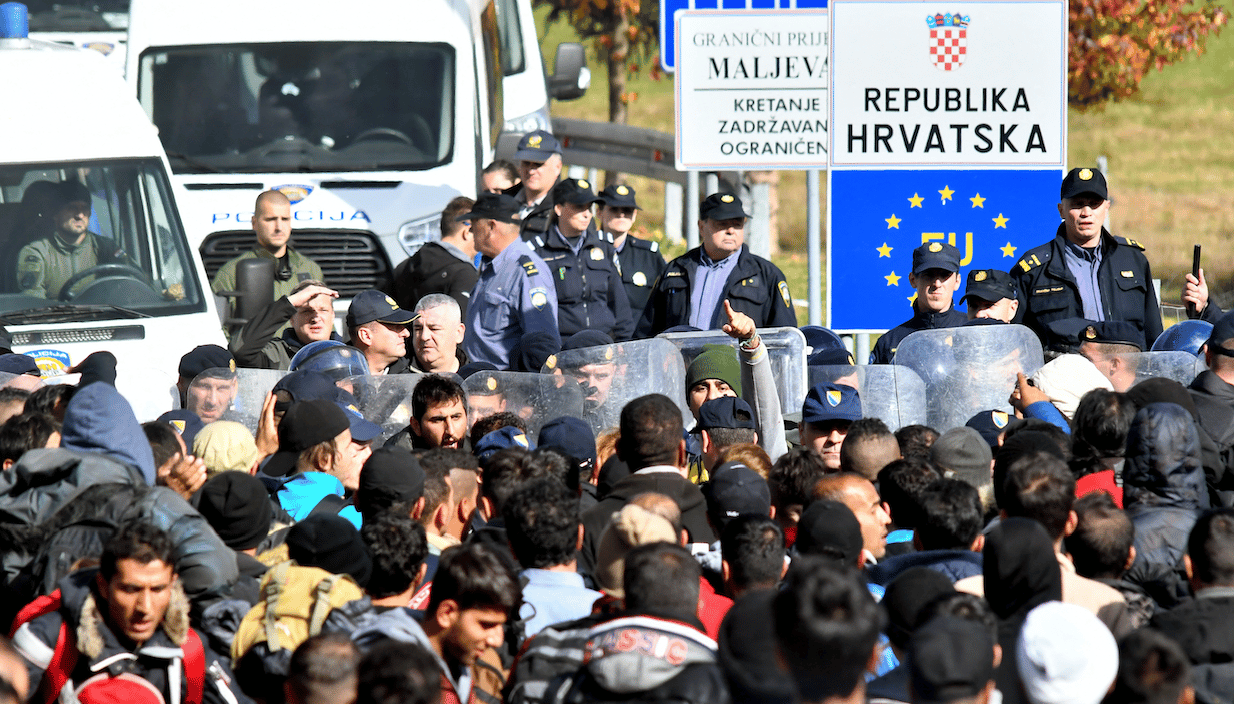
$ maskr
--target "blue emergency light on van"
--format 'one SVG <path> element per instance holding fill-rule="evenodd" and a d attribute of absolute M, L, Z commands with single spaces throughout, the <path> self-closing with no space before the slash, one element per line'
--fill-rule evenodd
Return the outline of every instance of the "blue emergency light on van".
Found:
<path fill-rule="evenodd" d="M 28 9 L 25 4 L 17 2 L 7 2 L 0 5 L 0 39 L 24 39 L 28 37 Z"/>

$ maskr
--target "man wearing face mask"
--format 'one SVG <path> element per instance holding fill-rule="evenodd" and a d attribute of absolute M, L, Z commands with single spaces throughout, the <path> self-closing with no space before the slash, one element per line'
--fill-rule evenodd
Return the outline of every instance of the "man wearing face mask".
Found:
<path fill-rule="evenodd" d="M 958 249 L 948 243 L 933 241 L 921 245 L 913 251 L 913 265 L 910 282 L 917 292 L 913 302 L 913 317 L 884 334 L 880 337 L 870 355 L 870 364 L 893 364 L 895 352 L 900 342 L 911 333 L 920 330 L 956 327 L 966 324 L 968 317 L 955 309 L 952 298 L 960 284 L 959 270 L 961 257 Z"/>
<path fill-rule="evenodd" d="M 615 265 L 613 244 L 597 232 L 593 224 L 592 205 L 600 201 L 591 189 L 590 183 L 583 179 L 567 179 L 558 183 L 552 192 L 554 215 L 548 232 L 534 236 L 529 242 L 544 261 L 557 290 L 559 333 L 564 338 L 586 329 L 602 331 L 618 342 L 630 339 L 634 325 L 625 291 Z"/>

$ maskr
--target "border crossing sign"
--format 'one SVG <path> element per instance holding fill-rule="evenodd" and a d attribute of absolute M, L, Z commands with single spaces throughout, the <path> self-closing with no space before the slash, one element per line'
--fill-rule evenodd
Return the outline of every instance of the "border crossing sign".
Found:
<path fill-rule="evenodd" d="M 682 10 L 763 10 L 786 9 L 823 9 L 828 7 L 828 0 L 660 0 L 660 61 L 664 70 L 672 74 L 676 69 L 676 12 Z"/>

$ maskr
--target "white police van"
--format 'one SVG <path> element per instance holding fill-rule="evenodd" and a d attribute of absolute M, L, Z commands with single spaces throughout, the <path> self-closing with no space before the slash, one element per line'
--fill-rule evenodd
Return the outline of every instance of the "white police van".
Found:
<path fill-rule="evenodd" d="M 179 4 L 158 0 L 132 0 L 126 77 L 160 134 L 178 184 L 186 190 L 179 205 L 192 242 L 199 247 L 208 273 L 255 245 L 249 224 L 256 194 L 278 188 L 292 200 L 293 247 L 322 266 L 327 283 L 346 298 L 386 281 L 395 266 L 422 243 L 437 238 L 441 211 L 455 195 L 475 196 L 479 172 L 491 160 L 504 124 L 503 75 L 534 72 L 542 85 L 538 111 L 547 103 L 537 44 L 527 42 L 519 26 L 501 26 L 498 6 L 520 6 L 531 22 L 527 0 L 353 0 L 343 5 L 329 1 L 218 0 L 210 3 Z M 502 34 L 520 37 L 524 59 L 502 66 Z"/>
<path fill-rule="evenodd" d="M 168 164 L 156 132 L 114 68 L 99 53 L 27 38 L 27 9 L 19 3 L 0 4 L 0 73 L 3 77 L 4 106 L 0 113 L 4 144 L 0 157 L 0 319 L 13 338 L 13 350 L 33 355 L 46 376 L 60 373 L 99 349 L 111 350 L 119 359 L 118 384 L 144 420 L 173 407 L 171 390 L 180 356 L 202 343 L 224 344 L 200 259 L 189 245 L 176 209 Z M 93 256 L 78 254 L 86 246 L 93 248 Z"/>
<path fill-rule="evenodd" d="M 107 62 L 119 74 L 123 74 L 128 22 L 129 0 L 26 0 L 30 17 L 30 38 L 65 44 L 71 46 L 93 50 L 107 57 Z"/>

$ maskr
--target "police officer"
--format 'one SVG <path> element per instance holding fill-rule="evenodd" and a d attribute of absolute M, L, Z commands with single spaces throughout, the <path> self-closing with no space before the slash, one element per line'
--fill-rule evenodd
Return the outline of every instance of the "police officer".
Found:
<path fill-rule="evenodd" d="M 892 364 L 898 344 L 911 333 L 920 330 L 958 327 L 967 323 L 968 317 L 953 308 L 953 296 L 960 286 L 959 270 L 961 257 L 958 248 L 944 242 L 931 241 L 922 245 L 913 250 L 913 267 L 909 277 L 910 283 L 917 291 L 912 305 L 914 313 L 913 317 L 889 331 L 880 337 L 870 355 L 870 364 Z"/>
<path fill-rule="evenodd" d="M 1070 171 L 1062 182 L 1059 212 L 1063 220 L 1052 240 L 1025 253 L 1013 270 L 1019 292 L 1025 323 L 1048 343 L 1047 329 L 1051 323 L 1069 318 L 1080 318 L 1095 322 L 1110 320 L 1130 322 L 1142 331 L 1149 346 L 1163 330 L 1149 263 L 1139 242 L 1111 235 L 1103 226 L 1110 206 L 1105 178 L 1099 170 L 1079 167 Z"/>
<path fill-rule="evenodd" d="M 716 193 L 707 197 L 700 206 L 699 230 L 701 246 L 691 250 L 671 262 L 657 281 L 636 331 L 636 337 L 651 337 L 671 327 L 689 325 L 703 330 L 718 329 L 728 320 L 722 301 L 728 300 L 734 310 L 748 315 L 758 327 L 797 327 L 796 316 L 788 286 L 782 273 L 774 264 L 751 253 L 744 243 L 744 228 L 747 217 L 739 197 L 726 193 Z"/>
<path fill-rule="evenodd" d="M 995 269 L 975 269 L 968 272 L 964 295 L 961 300 L 966 306 L 968 320 L 991 320 L 1009 323 L 1013 321 L 1019 308 L 1018 294 L 1012 277 L 1006 272 Z"/>
<path fill-rule="evenodd" d="M 88 230 L 92 200 L 89 190 L 79 181 L 67 180 L 54 185 L 54 208 L 48 221 L 49 231 L 35 233 L 39 238 L 19 250 L 17 262 L 17 278 L 21 294 L 53 299 L 63 297 L 65 284 L 80 273 L 106 263 L 123 263 L 122 256 L 113 242 Z"/>
<path fill-rule="evenodd" d="M 615 253 L 610 242 L 600 236 L 592 222 L 592 205 L 599 200 L 584 179 L 567 179 L 558 183 L 552 192 L 554 216 L 549 232 L 534 237 L 531 241 L 533 247 L 546 264 L 557 291 L 559 333 L 564 338 L 587 329 L 604 332 L 615 341 L 630 340 L 634 323 L 627 298 L 614 262 Z"/>
<path fill-rule="evenodd" d="M 651 288 L 667 265 L 659 251 L 658 242 L 643 240 L 630 234 L 640 208 L 636 203 L 634 189 L 624 184 L 607 186 L 600 194 L 599 218 L 601 230 L 606 237 L 610 238 L 617 253 L 618 270 L 628 297 L 632 313 L 637 317 L 641 315 L 650 296 Z"/>
<path fill-rule="evenodd" d="M 463 346 L 468 359 L 474 362 L 487 362 L 502 370 L 510 368 L 511 352 L 525 332 L 542 331 L 559 338 L 557 315 L 557 294 L 544 262 L 519 235 L 519 202 L 508 194 L 480 194 L 472 211 L 459 217 L 471 221 L 477 248 L 483 255 L 479 279 L 470 298 Z"/>
<path fill-rule="evenodd" d="M 521 182 L 504 191 L 518 199 L 523 239 L 529 241 L 537 235 L 544 235 L 549 231 L 554 205 L 552 193 L 562 170 L 561 144 L 552 135 L 544 131 L 537 130 L 524 135 L 518 144 L 515 158 Z"/>

